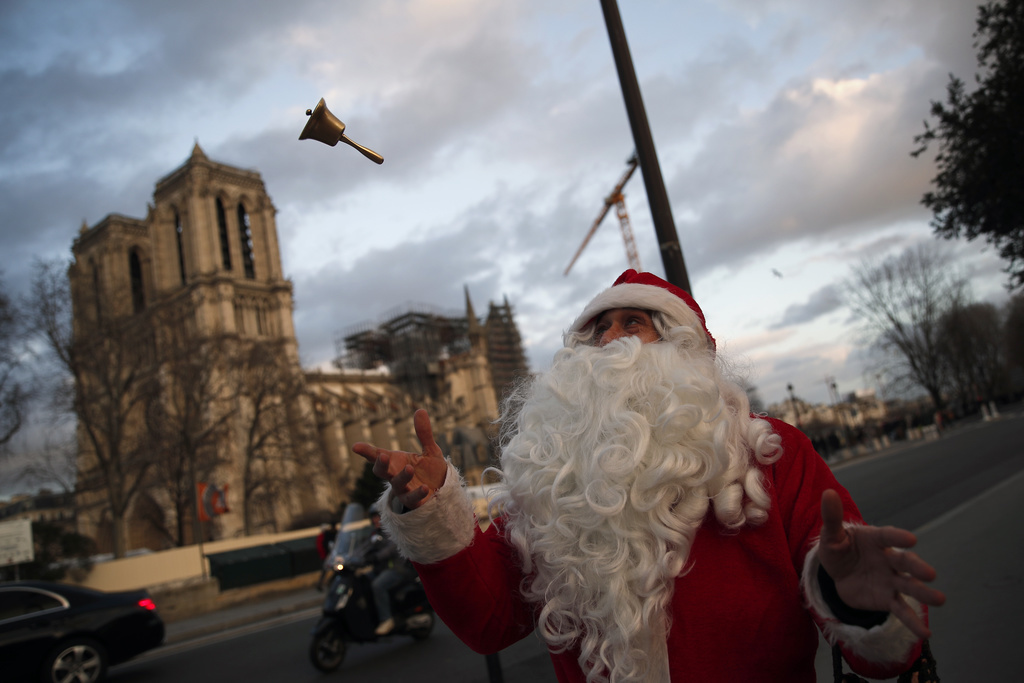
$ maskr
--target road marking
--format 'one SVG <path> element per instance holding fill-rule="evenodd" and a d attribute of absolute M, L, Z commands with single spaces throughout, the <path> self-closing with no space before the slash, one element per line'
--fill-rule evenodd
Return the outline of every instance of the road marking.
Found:
<path fill-rule="evenodd" d="M 963 502 L 939 516 L 912 531 L 916 535 L 920 535 L 930 531 L 962 513 L 982 500 L 989 497 L 1002 489 L 1013 485 L 1024 479 L 1024 469 L 1005 480 L 970 499 Z"/>
<path fill-rule="evenodd" d="M 314 617 L 321 613 L 320 606 L 265 619 L 260 619 L 251 623 L 237 626 L 186 640 L 166 644 L 142 654 L 129 660 L 125 664 L 158 659 L 195 648 L 214 644 L 242 636 L 297 622 Z"/>

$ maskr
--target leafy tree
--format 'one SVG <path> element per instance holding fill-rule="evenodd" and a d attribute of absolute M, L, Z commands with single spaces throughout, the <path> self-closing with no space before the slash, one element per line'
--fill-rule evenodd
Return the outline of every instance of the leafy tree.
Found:
<path fill-rule="evenodd" d="M 878 263 L 864 262 L 856 267 L 844 287 L 846 302 L 856 317 L 860 319 L 868 336 L 887 354 L 891 361 L 889 372 L 894 388 L 920 387 L 927 392 L 936 409 L 944 407 L 948 375 L 943 359 L 941 321 L 948 311 L 966 300 L 966 282 L 951 271 L 947 257 L 933 244 L 924 244 Z"/>
<path fill-rule="evenodd" d="M 47 522 L 32 522 L 33 561 L 18 565 L 18 578 L 51 581 L 60 581 L 70 575 L 74 580 L 80 580 L 88 574 L 92 566 L 91 555 L 95 554 L 95 544 L 91 539 L 76 532 L 68 530 L 59 525 Z M 6 578 L 13 578 L 13 572 L 6 570 Z"/>
<path fill-rule="evenodd" d="M 934 126 L 925 121 L 925 131 L 913 139 L 920 146 L 911 153 L 917 157 L 934 142 L 939 146 L 935 161 L 939 172 L 933 180 L 934 189 L 923 194 L 922 203 L 933 212 L 932 226 L 937 234 L 948 239 L 964 236 L 969 241 L 981 236 L 995 246 L 1005 261 L 1011 288 L 1024 287 L 1024 192 L 1021 188 L 1020 167 L 1024 154 L 1024 0 L 997 0 L 979 6 L 975 41 L 979 70 L 975 77 L 977 87 L 969 93 L 962 80 L 951 74 L 947 89 L 947 102 L 932 101 L 930 113 L 936 121 Z"/>

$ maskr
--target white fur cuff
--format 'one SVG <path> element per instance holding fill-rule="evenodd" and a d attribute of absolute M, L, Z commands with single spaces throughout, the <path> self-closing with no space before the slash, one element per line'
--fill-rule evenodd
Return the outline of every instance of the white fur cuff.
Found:
<path fill-rule="evenodd" d="M 453 556 L 471 544 L 477 527 L 471 499 L 466 492 L 459 471 L 448 461 L 448 472 L 441 488 L 436 491 L 433 497 L 417 509 L 401 513 L 394 510 L 392 492 L 389 485 L 380 499 L 381 519 L 383 525 L 403 556 L 421 564 L 433 564 Z"/>
<path fill-rule="evenodd" d="M 804 595 L 811 610 L 821 617 L 824 636 L 830 644 L 840 643 L 848 648 L 851 653 L 866 661 L 877 663 L 901 662 L 907 658 L 918 639 L 901 621 L 891 614 L 883 623 L 869 629 L 844 623 L 838 620 L 823 599 L 817 577 L 819 562 L 817 540 L 805 558 L 801 585 Z M 923 612 L 918 602 L 905 594 L 904 599 L 920 616 Z"/>

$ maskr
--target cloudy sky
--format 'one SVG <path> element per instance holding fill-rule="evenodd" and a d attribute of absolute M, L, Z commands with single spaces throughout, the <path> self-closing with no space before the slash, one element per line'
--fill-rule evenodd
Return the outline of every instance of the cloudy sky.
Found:
<path fill-rule="evenodd" d="M 260 171 L 276 207 L 284 271 L 294 282 L 296 329 L 305 366 L 329 362 L 339 333 L 413 303 L 459 312 L 467 286 L 478 312 L 506 297 L 512 302 L 533 369 L 546 369 L 566 327 L 586 301 L 628 266 L 615 214 L 611 214 L 567 278 L 562 273 L 623 170 L 633 144 L 598 0 L 290 0 L 176 0 L 172 2 L 9 0 L 0 3 L 0 269 L 9 292 L 25 288 L 33 259 L 66 256 L 83 220 L 92 226 L 110 212 L 143 218 L 156 181 L 184 162 L 197 140 L 211 159 Z M 949 72 L 970 79 L 974 66 L 974 0 L 717 0 L 620 0 L 620 7 L 695 296 L 723 350 L 745 367 L 767 404 L 783 399 L 787 382 L 807 401 L 827 400 L 825 378 L 834 377 L 843 392 L 875 385 L 840 294 L 851 265 L 933 239 L 920 199 L 935 171 L 929 159 L 908 156 L 932 99 L 941 99 Z M 1000 261 L 980 245 L 946 242 L 978 300 L 1005 301 Z M 379 167 L 350 148 L 296 140 L 310 108 L 322 97 L 347 127 L 347 135 L 386 157 Z M 626 199 L 643 267 L 664 274 L 639 172 L 626 187 Z"/>

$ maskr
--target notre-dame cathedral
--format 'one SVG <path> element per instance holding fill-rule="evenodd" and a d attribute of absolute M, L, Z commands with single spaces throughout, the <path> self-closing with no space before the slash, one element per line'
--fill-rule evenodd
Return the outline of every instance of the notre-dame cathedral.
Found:
<path fill-rule="evenodd" d="M 113 352 L 86 352 L 97 367 L 77 378 L 79 531 L 96 539 L 101 550 L 158 549 L 194 541 L 278 531 L 323 521 L 348 499 L 363 470 L 363 461 L 349 447 L 358 440 L 406 450 L 418 450 L 411 417 L 419 406 L 430 410 L 437 440 L 472 484 L 493 460 L 493 442 L 501 392 L 528 369 L 508 300 L 478 319 L 467 292 L 465 318 L 414 310 L 346 335 L 333 371 L 301 369 L 292 315 L 292 285 L 282 271 L 274 207 L 259 173 L 211 161 L 197 143 L 185 163 L 158 181 L 145 219 L 110 214 L 93 226 L 84 225 L 73 245 L 69 274 L 75 335 L 83 339 L 112 335 L 111 329 L 130 330 Z M 211 517 L 196 513 L 196 487 L 225 494 Z M 108 429 L 114 414 L 120 415 L 117 429 Z M 111 375 L 113 389 L 101 390 Z"/>

